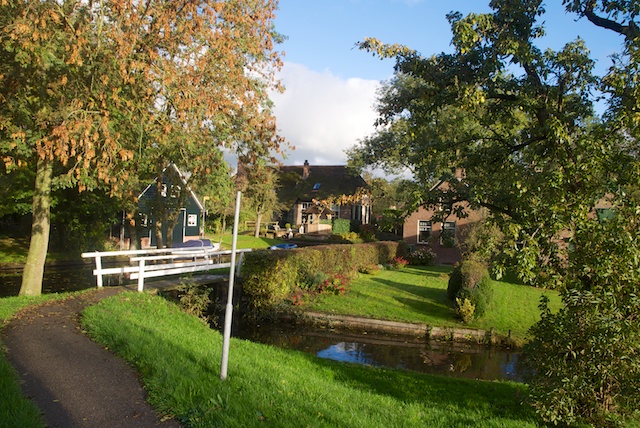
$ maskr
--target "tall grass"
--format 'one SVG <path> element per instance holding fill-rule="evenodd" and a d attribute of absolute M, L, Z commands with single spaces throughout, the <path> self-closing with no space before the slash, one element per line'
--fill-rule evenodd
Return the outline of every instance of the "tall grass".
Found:
<path fill-rule="evenodd" d="M 536 419 L 531 410 L 520 403 L 525 386 L 511 383 L 473 381 L 432 376 L 409 372 L 332 362 L 301 353 L 235 339 L 231 341 L 227 381 L 220 381 L 221 336 L 198 320 L 183 313 L 173 304 L 150 294 L 127 293 L 110 298 L 85 310 L 82 324 L 94 338 L 116 352 L 136 367 L 149 394 L 149 402 L 162 413 L 174 415 L 188 427 L 250 427 L 259 426 L 288 427 L 529 427 L 536 426 Z"/>
<path fill-rule="evenodd" d="M 322 312 L 427 324 L 437 326 L 469 327 L 485 329 L 494 328 L 496 333 L 507 335 L 511 332 L 512 337 L 518 342 L 524 342 L 527 338 L 529 329 L 539 318 L 538 302 L 542 294 L 549 296 L 552 308 L 560 308 L 561 302 L 558 293 L 522 285 L 492 280 L 493 299 L 484 317 L 465 326 L 456 316 L 453 304 L 446 296 L 450 267 L 438 266 L 434 267 L 409 267 L 399 270 L 385 270 L 373 275 L 362 275 L 352 282 L 349 292 L 344 295 L 323 294 L 307 301 L 302 308 Z"/>

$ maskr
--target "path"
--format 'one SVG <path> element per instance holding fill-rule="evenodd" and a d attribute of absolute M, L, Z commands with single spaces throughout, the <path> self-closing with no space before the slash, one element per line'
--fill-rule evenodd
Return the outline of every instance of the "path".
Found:
<path fill-rule="evenodd" d="M 51 302 L 39 307 L 29 308 L 11 321 L 2 331 L 2 341 L 7 349 L 7 358 L 19 373 L 24 393 L 42 410 L 47 427 L 89 427 L 93 428 L 110 427 L 180 427 L 174 419 L 164 420 L 156 414 L 145 400 L 146 394 L 138 379 L 136 372 L 122 360 L 82 333 L 78 321 L 78 314 L 87 306 L 121 291 L 120 287 L 108 287 L 60 301 Z"/>

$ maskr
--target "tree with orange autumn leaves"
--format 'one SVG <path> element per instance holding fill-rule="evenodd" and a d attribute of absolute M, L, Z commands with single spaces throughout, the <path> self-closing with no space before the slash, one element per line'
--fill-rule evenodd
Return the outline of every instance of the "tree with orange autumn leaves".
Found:
<path fill-rule="evenodd" d="M 170 161 L 191 172 L 190 182 L 214 183 L 221 178 L 218 170 L 226 171 L 222 151 L 233 152 L 254 158 L 269 158 L 282 151 L 283 141 L 277 135 L 268 92 L 281 89 L 274 73 L 281 67 L 280 53 L 273 49 L 279 37 L 272 26 L 278 0 L 178 1 L 170 0 L 0 0 L 0 151 L 5 173 L 21 167 L 36 170 L 31 241 L 20 295 L 40 295 L 50 227 L 51 189 L 56 186 L 76 187 L 81 191 L 107 185 L 112 194 L 132 203 L 143 182 L 158 176 Z"/>

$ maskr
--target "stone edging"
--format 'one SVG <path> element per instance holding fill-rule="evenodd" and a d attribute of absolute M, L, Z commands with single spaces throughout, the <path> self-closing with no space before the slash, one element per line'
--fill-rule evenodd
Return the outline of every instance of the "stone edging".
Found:
<path fill-rule="evenodd" d="M 472 342 L 482 344 L 511 347 L 515 345 L 511 338 L 494 334 L 493 329 L 488 330 L 452 327 L 441 327 L 419 324 L 375 319 L 340 315 L 334 315 L 316 312 L 304 312 L 303 317 L 313 323 L 331 327 L 354 329 L 419 337 L 423 337 L 427 340 L 431 339 L 438 340 L 445 340 L 459 342 Z"/>

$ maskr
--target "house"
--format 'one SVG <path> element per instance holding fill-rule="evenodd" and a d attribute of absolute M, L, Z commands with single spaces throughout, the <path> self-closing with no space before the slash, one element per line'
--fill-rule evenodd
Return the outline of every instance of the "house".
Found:
<path fill-rule="evenodd" d="M 486 218 L 487 214 L 485 210 L 470 209 L 467 202 L 459 202 L 447 210 L 451 213 L 443 218 L 444 206 L 428 207 L 423 206 L 405 218 L 403 232 L 403 239 L 411 248 L 430 247 L 436 255 L 438 263 L 445 264 L 454 264 L 462 259 L 461 247 L 472 225 Z M 447 182 L 441 180 L 429 190 L 445 190 L 449 187 Z M 460 210 L 468 214 L 462 218 L 455 214 Z M 462 208 L 462 210 L 455 209 Z"/>
<path fill-rule="evenodd" d="M 411 248 L 430 247 L 436 255 L 439 264 L 454 264 L 462 260 L 461 249 L 464 245 L 470 230 L 473 225 L 486 219 L 488 215 L 488 209 L 471 209 L 467 202 L 460 202 L 455 204 L 448 211 L 452 213 L 443 219 L 443 206 L 427 208 L 423 206 L 405 218 L 404 224 L 403 239 Z M 592 215 L 602 221 L 615 215 L 609 200 L 605 197 L 597 203 Z M 441 180 L 430 191 L 439 190 L 447 191 L 448 183 Z M 557 242 L 565 242 L 569 235 L 569 231 L 564 231 Z M 459 211 L 465 212 L 466 216 L 462 218 L 456 215 L 456 208 L 463 208 Z"/>
<path fill-rule="evenodd" d="M 141 248 L 147 248 L 157 246 L 154 224 L 160 211 L 171 212 L 178 211 L 178 217 L 172 232 L 172 247 L 190 240 L 200 239 L 204 221 L 205 209 L 203 204 L 187 184 L 189 176 L 181 172 L 175 164 L 171 163 L 163 172 L 161 185 L 159 187 L 157 179 L 145 188 L 138 198 L 140 223 Z M 162 230 L 162 234 L 165 241 L 167 237 L 167 227 L 165 219 Z M 157 198 L 159 190 L 162 198 Z"/>
<path fill-rule="evenodd" d="M 279 201 L 288 208 L 283 211 L 280 219 L 281 227 L 288 223 L 293 227 L 297 227 L 302 233 L 331 233 L 331 221 L 336 218 L 351 220 L 355 224 L 366 224 L 370 223 L 371 203 L 367 190 L 367 184 L 361 176 L 353 172 L 346 166 L 311 166 L 307 160 L 300 166 L 280 166 L 278 197 Z"/>

